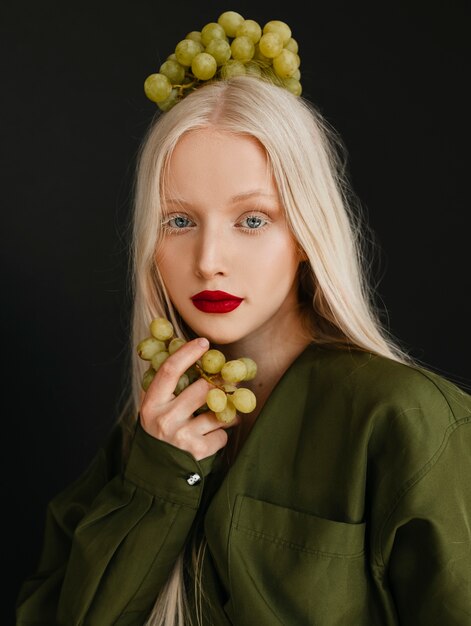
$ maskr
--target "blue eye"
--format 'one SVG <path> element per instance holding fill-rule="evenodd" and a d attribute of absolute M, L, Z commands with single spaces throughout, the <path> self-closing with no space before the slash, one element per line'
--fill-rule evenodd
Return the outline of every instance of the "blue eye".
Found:
<path fill-rule="evenodd" d="M 262 225 L 263 219 L 259 217 L 255 216 L 251 216 L 247 218 L 246 219 L 246 223 L 249 229 L 257 229 Z"/>
<path fill-rule="evenodd" d="M 178 215 L 169 218 L 162 222 L 163 228 L 168 231 L 175 231 L 179 230 L 181 231 L 189 227 L 192 223 L 190 219 L 182 215 Z"/>
<path fill-rule="evenodd" d="M 190 221 L 189 219 L 182 216 L 177 216 L 175 217 L 170 219 L 168 223 L 171 225 L 173 225 L 170 223 L 174 222 L 174 226 L 177 228 L 183 228 L 187 227 Z"/>

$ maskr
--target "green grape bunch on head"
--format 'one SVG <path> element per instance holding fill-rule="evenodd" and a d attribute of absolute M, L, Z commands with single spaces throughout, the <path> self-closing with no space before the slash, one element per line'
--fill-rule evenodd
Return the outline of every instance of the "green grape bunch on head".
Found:
<path fill-rule="evenodd" d="M 297 41 L 293 38 L 291 29 L 286 22 L 279 20 L 270 20 L 262 26 L 255 20 L 244 18 L 240 13 L 233 11 L 225 11 L 218 16 L 217 21 L 207 23 L 199 30 L 190 31 L 185 38 L 179 41 L 172 52 L 160 66 L 158 71 L 147 76 L 144 83 L 144 91 L 147 98 L 156 103 L 160 110 L 167 111 L 188 93 L 209 81 L 228 79 L 235 76 L 248 75 L 271 81 L 298 96 L 302 93 L 300 66 Z"/>

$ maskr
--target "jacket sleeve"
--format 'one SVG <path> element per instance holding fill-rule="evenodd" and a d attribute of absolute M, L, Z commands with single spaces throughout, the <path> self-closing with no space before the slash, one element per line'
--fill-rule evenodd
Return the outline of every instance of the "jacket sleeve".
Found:
<path fill-rule="evenodd" d="M 200 503 L 205 484 L 205 478 L 210 472 L 217 453 L 198 462 L 191 454 L 148 435 L 138 423 L 126 467 L 110 470 L 111 456 L 116 456 L 116 437 L 112 437 L 107 448 L 102 449 L 83 476 L 51 501 L 48 507 L 42 553 L 36 574 L 24 582 L 17 600 L 17 626 L 47 624 L 101 626 L 120 624 L 143 623 L 185 544 Z"/>
<path fill-rule="evenodd" d="M 458 422 L 435 459 L 431 460 L 430 467 L 403 496 L 388 522 L 389 532 L 394 534 L 394 542 L 388 569 L 389 582 L 398 612 L 400 624 L 404 626 L 428 626 L 435 624 L 450 626 L 463 626 L 471 623 L 471 419 L 467 418 Z"/>
<path fill-rule="evenodd" d="M 383 472 L 384 482 L 381 492 L 389 491 L 388 506 L 376 537 L 376 565 L 381 569 L 382 589 L 389 597 L 401 626 L 462 626 L 471 624 L 471 397 L 450 387 L 453 391 L 444 395 L 428 389 L 429 398 L 419 398 L 416 409 L 410 409 L 390 422 L 388 441 L 394 440 L 395 423 L 406 422 L 408 427 L 403 429 L 401 442 L 394 446 L 395 462 L 391 457 L 386 461 L 402 479 L 399 488 L 390 489 L 394 479 L 393 472 Z M 392 448 L 389 443 L 382 451 L 385 457 Z M 414 464 L 415 470 L 405 474 L 402 468 L 410 468 Z"/>

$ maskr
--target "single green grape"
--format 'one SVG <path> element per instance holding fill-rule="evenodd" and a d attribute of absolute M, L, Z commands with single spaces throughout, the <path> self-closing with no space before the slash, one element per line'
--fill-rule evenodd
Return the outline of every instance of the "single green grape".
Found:
<path fill-rule="evenodd" d="M 284 46 L 284 48 L 285 48 L 297 54 L 299 49 L 298 43 L 292 36 Z"/>
<path fill-rule="evenodd" d="M 163 352 L 158 352 L 152 357 L 151 361 L 152 367 L 153 367 L 155 371 L 157 371 L 163 363 L 170 355 L 169 355 L 168 351 L 161 351 Z"/>
<path fill-rule="evenodd" d="M 263 34 L 258 43 L 260 52 L 266 57 L 272 59 L 277 56 L 281 52 L 283 48 L 283 44 L 282 40 L 280 36 L 277 32 L 268 32 Z"/>
<path fill-rule="evenodd" d="M 159 340 L 152 336 L 144 339 L 139 342 L 136 348 L 138 354 L 141 359 L 145 360 L 150 361 L 155 353 L 166 350 L 166 346 L 164 342 Z"/>
<path fill-rule="evenodd" d="M 206 403 L 210 410 L 216 413 L 222 411 L 226 408 L 227 400 L 227 396 L 223 389 L 215 388 L 208 391 L 206 398 Z"/>
<path fill-rule="evenodd" d="M 207 46 L 212 39 L 226 39 L 226 34 L 225 30 L 221 24 L 214 22 L 208 22 L 201 30 L 201 42 L 203 46 Z"/>
<path fill-rule="evenodd" d="M 220 351 L 216 349 L 210 349 L 202 355 L 201 360 L 201 366 L 204 371 L 209 374 L 215 374 L 220 372 L 226 361 L 225 355 Z"/>
<path fill-rule="evenodd" d="M 246 69 L 245 65 L 240 60 L 230 59 L 229 61 L 221 66 L 221 77 L 224 79 L 229 79 L 233 77 L 242 75 L 246 75 Z"/>
<path fill-rule="evenodd" d="M 191 31 L 186 35 L 186 37 L 184 38 L 193 40 L 196 42 L 202 45 L 202 40 L 201 42 L 202 37 L 201 35 L 201 31 Z"/>
<path fill-rule="evenodd" d="M 250 19 L 246 19 L 240 25 L 237 29 L 236 33 L 236 37 L 247 36 L 255 44 L 260 40 L 262 33 L 262 29 L 259 23 L 254 20 Z"/>
<path fill-rule="evenodd" d="M 244 63 L 252 59 L 255 51 L 255 45 L 249 37 L 245 36 L 238 36 L 233 39 L 230 45 L 232 58 L 240 61 Z"/>
<path fill-rule="evenodd" d="M 169 353 L 169 355 L 171 355 L 176 352 L 179 348 L 187 342 L 183 339 L 179 337 L 173 337 L 175 338 L 171 339 L 167 347 L 167 349 Z"/>
<path fill-rule="evenodd" d="M 205 49 L 205 53 L 206 52 L 214 57 L 216 61 L 218 66 L 220 66 L 228 61 L 231 57 L 231 49 L 230 45 L 226 40 L 218 39 L 212 39 L 209 43 Z"/>
<path fill-rule="evenodd" d="M 284 78 L 292 77 L 298 68 L 299 67 L 297 56 L 292 52 L 284 48 L 280 53 L 280 54 L 273 58 L 273 68 L 276 73 L 279 77 Z"/>
<path fill-rule="evenodd" d="M 267 57 L 260 52 L 259 42 L 258 44 L 255 44 L 255 49 L 254 53 L 253 60 L 265 65 L 270 66 L 272 63 L 272 58 Z"/>
<path fill-rule="evenodd" d="M 174 328 L 170 321 L 163 317 L 159 317 L 152 320 L 150 324 L 150 329 L 151 335 L 158 339 L 162 341 L 166 341 L 172 338 L 174 333 Z"/>
<path fill-rule="evenodd" d="M 154 102 L 158 103 L 166 99 L 170 94 L 172 90 L 172 85 L 168 77 L 160 73 L 154 73 L 147 77 L 144 83 L 144 91 L 147 98 Z"/>
<path fill-rule="evenodd" d="M 238 361 L 239 360 L 241 361 L 246 365 L 247 371 L 247 373 L 243 380 L 248 381 L 254 379 L 257 374 L 257 369 L 258 371 L 257 365 L 255 361 L 249 357 L 239 357 Z"/>
<path fill-rule="evenodd" d="M 144 373 L 141 382 L 141 386 L 144 391 L 148 391 L 147 390 L 154 377 L 156 373 L 156 371 L 152 368 L 154 367 L 149 367 Z"/>
<path fill-rule="evenodd" d="M 227 403 L 225 408 L 221 411 L 215 413 L 216 418 L 221 422 L 225 423 L 229 423 L 233 421 L 236 416 L 236 409 L 230 398 L 227 398 Z"/>
<path fill-rule="evenodd" d="M 234 11 L 225 11 L 219 15 L 217 22 L 224 28 L 226 35 L 232 38 L 236 36 L 236 32 L 238 27 L 245 21 L 242 15 Z"/>
<path fill-rule="evenodd" d="M 181 84 L 185 76 L 185 67 L 176 60 L 171 59 L 167 59 L 159 68 L 159 72 L 167 76 L 170 81 L 173 85 L 177 84 Z"/>
<path fill-rule="evenodd" d="M 235 359 L 226 362 L 223 366 L 220 372 L 222 377 L 224 381 L 231 383 L 235 383 L 239 382 L 243 380 L 247 374 L 247 367 L 245 363 L 239 359 Z"/>
<path fill-rule="evenodd" d="M 184 39 L 177 43 L 175 50 L 175 55 L 178 62 L 182 65 L 187 67 L 191 66 L 192 61 L 195 55 L 205 50 L 203 44 L 193 40 L 194 39 Z"/>
<path fill-rule="evenodd" d="M 173 88 L 169 96 L 164 100 L 157 103 L 158 108 L 163 111 L 167 111 L 175 105 L 181 97 L 178 88 Z"/>
<path fill-rule="evenodd" d="M 302 86 L 300 82 L 300 81 L 293 77 L 290 77 L 283 79 L 283 83 L 286 89 L 287 89 L 296 96 L 300 96 L 302 93 Z"/>
<path fill-rule="evenodd" d="M 215 58 L 210 54 L 206 52 L 200 52 L 193 58 L 191 66 L 192 71 L 195 77 L 201 80 L 208 80 L 214 76 L 217 70 L 217 63 Z"/>
<path fill-rule="evenodd" d="M 263 34 L 272 33 L 277 33 L 280 37 L 282 41 L 283 47 L 287 44 L 291 38 L 292 32 L 289 26 L 285 22 L 278 20 L 271 20 L 264 25 L 263 30 Z"/>
<path fill-rule="evenodd" d="M 256 397 L 254 393 L 249 389 L 240 387 L 231 395 L 231 400 L 235 408 L 239 411 L 243 413 L 250 413 L 255 409 L 256 405 Z"/>

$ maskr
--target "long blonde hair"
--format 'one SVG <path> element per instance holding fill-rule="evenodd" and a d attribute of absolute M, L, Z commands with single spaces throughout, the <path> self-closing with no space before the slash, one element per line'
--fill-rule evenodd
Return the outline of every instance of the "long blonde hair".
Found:
<path fill-rule="evenodd" d="M 135 346 L 148 332 L 150 319 L 162 315 L 171 320 L 178 335 L 188 339 L 194 336 L 172 305 L 155 264 L 155 253 L 161 237 L 161 187 L 169 157 L 182 135 L 190 130 L 208 126 L 235 133 L 242 133 L 255 137 L 265 149 L 292 234 L 307 257 L 299 272 L 299 298 L 308 313 L 312 341 L 342 349 L 351 347 L 413 365 L 414 360 L 390 333 L 381 319 L 382 311 L 375 300 L 376 295 L 371 273 L 375 239 L 363 215 L 358 201 L 349 184 L 347 172 L 347 153 L 338 134 L 311 102 L 280 87 L 254 77 L 243 76 L 204 85 L 193 92 L 164 114 L 157 113 L 138 153 L 133 221 L 132 266 L 132 291 L 133 305 L 130 353 L 132 357 L 132 389 L 124 412 L 130 438 L 141 397 L 141 381 L 145 365 L 136 353 Z M 185 626 L 193 623 L 185 597 L 184 558 L 181 553 L 166 584 L 160 593 L 147 624 L 155 626 Z M 193 549 L 193 569 L 200 571 L 204 548 L 203 544 Z"/>

